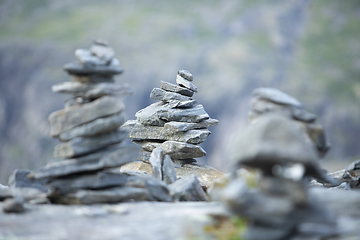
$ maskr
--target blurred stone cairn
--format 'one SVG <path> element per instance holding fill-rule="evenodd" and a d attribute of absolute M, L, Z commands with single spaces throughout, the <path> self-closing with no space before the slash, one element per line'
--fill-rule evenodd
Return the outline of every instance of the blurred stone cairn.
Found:
<path fill-rule="evenodd" d="M 199 158 L 206 155 L 205 150 L 198 145 L 206 140 L 210 133 L 207 128 L 218 124 L 218 120 L 210 118 L 202 105 L 197 103 L 192 97 L 198 88 L 193 84 L 193 76 L 188 70 L 179 70 L 176 80 L 177 85 L 163 81 L 160 82 L 160 88 L 154 88 L 150 95 L 151 98 L 159 101 L 141 110 L 136 113 L 137 120 L 129 120 L 121 127 L 130 131 L 129 138 L 134 139 L 133 142 L 141 145 L 142 151 L 139 157 L 140 162 L 133 162 L 122 167 L 122 171 L 133 170 L 142 170 L 153 174 L 158 179 L 167 178 L 165 173 L 168 164 L 175 164 L 177 177 L 184 177 L 193 174 L 199 179 L 202 187 L 206 190 L 216 178 L 221 177 L 222 173 L 211 167 L 197 164 L 195 158 Z"/>
<path fill-rule="evenodd" d="M 323 239 L 327 237 L 337 237 L 341 235 L 336 216 L 337 212 L 329 209 L 329 204 L 323 204 L 327 192 L 313 194 L 309 189 L 309 180 L 314 177 L 320 182 L 335 185 L 339 184 L 319 167 L 319 156 L 323 156 L 329 148 L 323 129 L 315 120 L 315 116 L 303 110 L 302 105 L 298 100 L 278 90 L 269 88 L 258 88 L 253 93 L 254 97 L 251 101 L 251 110 L 249 116 L 249 126 L 241 130 L 233 144 L 231 158 L 232 163 L 237 170 L 225 179 L 216 183 L 214 188 L 210 192 L 210 199 L 215 200 L 221 200 L 233 214 L 243 217 L 248 221 L 248 227 L 244 234 L 244 239 Z M 253 176 L 252 181 L 248 181 L 250 172 L 238 167 L 260 170 L 259 174 Z"/>

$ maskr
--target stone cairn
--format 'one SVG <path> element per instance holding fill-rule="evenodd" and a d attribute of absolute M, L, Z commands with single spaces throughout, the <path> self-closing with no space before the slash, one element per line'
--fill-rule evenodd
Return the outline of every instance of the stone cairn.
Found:
<path fill-rule="evenodd" d="M 322 239 L 326 237 L 336 236 L 338 232 L 336 220 L 331 212 L 315 199 L 309 197 L 308 182 L 311 177 L 334 183 L 334 179 L 325 175 L 319 165 L 319 148 L 315 148 L 313 142 L 304 137 L 303 123 L 308 124 L 314 122 L 314 117 L 302 109 L 300 103 L 295 99 L 275 89 L 258 89 L 254 91 L 255 99 L 252 100 L 252 107 L 249 117 L 250 125 L 239 134 L 233 145 L 233 151 L 231 159 L 236 169 L 243 167 L 260 170 L 260 174 L 256 178 L 254 186 L 249 185 L 245 180 L 243 172 L 239 171 L 233 173 L 225 187 L 220 190 L 215 188 L 211 193 L 212 199 L 220 199 L 224 202 L 231 212 L 247 219 L 248 226 L 243 238 L 251 240 L 255 239 L 259 240 L 284 239 Z M 294 118 L 302 123 L 295 122 Z"/>
<path fill-rule="evenodd" d="M 115 169 L 136 159 L 140 150 L 135 146 L 124 146 L 123 141 L 128 137 L 128 132 L 124 129 L 119 128 L 125 121 L 124 111 L 125 107 L 124 103 L 116 97 L 131 94 L 132 90 L 128 86 L 114 82 L 114 75 L 120 74 L 123 70 L 119 67 L 119 62 L 114 56 L 114 51 L 107 43 L 95 40 L 90 49 L 79 49 L 74 52 L 78 61 L 69 63 L 64 66 L 64 70 L 73 76 L 73 81 L 61 83 L 53 86 L 52 90 L 57 93 L 65 93 L 74 96 L 65 102 L 65 108 L 52 113 L 49 117 L 51 128 L 51 136 L 62 141 L 55 148 L 54 155 L 56 159 L 52 161 L 40 170 L 28 175 L 33 179 L 46 179 L 49 190 L 48 197 L 53 203 L 76 204 L 111 203 L 132 200 L 148 200 L 171 201 L 168 188 L 165 184 L 152 178 L 122 173 Z"/>
<path fill-rule="evenodd" d="M 209 180 L 220 176 L 222 174 L 211 167 L 198 165 L 197 166 L 195 158 L 199 158 L 206 155 L 205 150 L 198 145 L 206 140 L 210 133 L 207 128 L 218 124 L 218 120 L 210 118 L 202 105 L 197 103 L 192 97 L 198 88 L 193 84 L 193 76 L 188 70 L 179 70 L 176 80 L 177 85 L 163 81 L 160 82 L 160 88 L 154 88 L 150 95 L 151 98 L 159 101 L 141 110 L 136 113 L 137 120 L 129 120 L 121 127 L 130 131 L 129 138 L 134 139 L 133 142 L 141 145 L 142 151 L 138 158 L 143 162 L 133 163 L 128 166 L 124 166 L 125 169 L 131 169 L 142 170 L 152 172 L 150 161 L 151 155 L 154 149 L 161 148 L 165 155 L 169 155 L 175 165 L 179 165 L 176 170 L 177 175 L 181 177 L 191 174 L 195 174 L 199 179 L 202 185 L 205 189 L 211 185 Z"/>

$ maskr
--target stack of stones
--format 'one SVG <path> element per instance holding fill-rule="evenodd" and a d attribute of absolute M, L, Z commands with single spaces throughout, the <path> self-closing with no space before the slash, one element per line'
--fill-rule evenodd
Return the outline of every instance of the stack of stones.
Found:
<path fill-rule="evenodd" d="M 195 158 L 199 158 L 205 156 L 206 152 L 198 145 L 206 140 L 210 133 L 207 128 L 218 124 L 218 120 L 210 118 L 202 105 L 197 103 L 192 97 L 198 88 L 193 84 L 193 76 L 188 70 L 179 70 L 176 80 L 177 85 L 163 81 L 160 82 L 160 88 L 154 88 L 150 95 L 151 98 L 159 101 L 141 110 L 136 113 L 137 120 L 129 120 L 121 127 L 130 131 L 129 138 L 134 139 L 133 142 L 141 144 L 142 150 L 139 159 L 144 163 L 141 165 L 149 165 L 149 161 L 152 151 L 158 147 L 162 148 L 165 154 L 170 156 L 175 165 L 186 167 L 187 166 L 197 166 Z M 216 177 L 221 174 L 216 170 L 209 167 L 205 170 L 212 171 L 211 176 Z M 203 180 L 198 171 L 196 171 L 185 174 L 186 175 L 193 173 L 197 175 L 202 185 L 206 185 Z M 182 176 L 181 168 L 177 168 L 177 175 Z M 149 167 L 137 168 L 146 171 Z"/>
<path fill-rule="evenodd" d="M 258 88 L 253 91 L 253 97 L 250 104 L 251 106 L 251 110 L 248 117 L 248 122 L 251 124 L 255 123 L 263 114 L 276 112 L 277 114 L 281 114 L 295 121 L 303 130 L 303 135 L 308 142 L 314 146 L 318 153 L 319 157 L 322 157 L 326 154 L 330 147 L 328 140 L 326 139 L 325 132 L 321 124 L 316 122 L 316 116 L 304 110 L 302 103 L 293 97 L 285 93 L 273 88 Z"/>
<path fill-rule="evenodd" d="M 78 61 L 69 63 L 64 66 L 64 70 L 73 76 L 73 81 L 61 83 L 53 86 L 52 91 L 69 94 L 74 96 L 65 102 L 65 108 L 52 113 L 49 117 L 51 128 L 51 136 L 58 139 L 62 142 L 56 146 L 54 153 L 55 159 L 37 172 L 30 174 L 30 178 L 41 179 L 46 179 L 50 192 L 48 196 L 52 202 L 67 204 L 84 204 L 117 202 L 129 200 L 160 200 L 167 201 L 171 200 L 167 187 L 161 182 L 155 182 L 151 179 L 146 179 L 110 170 L 116 168 L 137 159 L 139 149 L 134 146 L 128 147 L 121 143 L 129 136 L 127 131 L 119 128 L 125 121 L 124 111 L 125 107 L 124 103 L 115 97 L 131 94 L 132 90 L 127 86 L 114 82 L 114 75 L 122 73 L 119 62 L 114 56 L 114 50 L 104 42 L 95 41 L 90 49 L 79 49 L 74 52 Z M 151 196 L 152 192 L 159 195 Z"/>
<path fill-rule="evenodd" d="M 323 174 L 319 166 L 317 153 L 309 143 L 304 140 L 301 128 L 293 121 L 280 114 L 268 114 L 258 119 L 256 123 L 248 126 L 234 143 L 234 151 L 232 159 L 237 167 L 242 166 L 260 170 L 261 174 L 256 184 L 250 188 L 244 179 L 235 175 L 229 183 L 221 193 L 220 197 L 233 213 L 246 218 L 249 224 L 244 237 L 250 240 L 255 239 L 259 240 L 284 239 L 322 239 L 337 234 L 336 221 L 330 212 L 314 199 L 308 197 L 307 181 L 309 177 L 316 177 L 321 178 Z"/>

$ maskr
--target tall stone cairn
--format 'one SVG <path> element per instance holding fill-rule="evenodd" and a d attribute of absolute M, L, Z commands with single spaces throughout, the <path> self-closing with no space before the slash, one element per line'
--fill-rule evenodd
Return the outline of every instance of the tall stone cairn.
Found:
<path fill-rule="evenodd" d="M 207 128 L 218 124 L 218 120 L 210 118 L 203 106 L 193 99 L 194 93 L 198 91 L 196 86 L 193 83 L 193 76 L 188 70 L 179 70 L 176 80 L 177 85 L 163 81 L 160 82 L 160 88 L 154 88 L 150 95 L 151 98 L 159 101 L 139 111 L 135 115 L 138 120 L 129 120 L 121 127 L 130 131 L 129 138 L 134 139 L 133 142 L 141 145 L 142 151 L 138 158 L 145 164 L 140 163 L 143 167 L 136 170 L 147 170 L 146 164 L 150 164 L 149 160 L 153 150 L 160 147 L 166 155 L 170 156 L 174 164 L 188 169 L 187 173 L 181 172 L 180 167 L 176 168 L 178 176 L 194 173 L 199 179 L 203 187 L 205 184 L 199 170 L 206 174 L 207 171 L 214 171 L 210 175 L 216 177 L 221 174 L 216 170 L 207 166 L 196 169 L 189 169 L 192 167 L 198 167 L 195 158 L 199 158 L 206 155 L 205 150 L 198 145 L 205 141 L 211 132 Z"/>
<path fill-rule="evenodd" d="M 33 179 L 46 179 L 49 190 L 48 196 L 52 203 L 75 204 L 110 203 L 131 200 L 152 200 L 171 201 L 168 188 L 160 181 L 131 175 L 112 170 L 137 159 L 139 149 L 135 146 L 123 146 L 122 142 L 128 137 L 128 131 L 118 128 L 125 123 L 125 104 L 117 97 L 132 94 L 132 89 L 126 85 L 114 82 L 114 76 L 123 72 L 119 65 L 118 59 L 114 58 L 114 51 L 107 43 L 95 40 L 90 49 L 79 49 L 74 52 L 78 61 L 72 62 L 64 65 L 64 70 L 73 77 L 73 81 L 53 85 L 52 90 L 57 93 L 65 93 L 74 96 L 65 101 L 65 108 L 52 113 L 49 117 L 51 128 L 51 136 L 62 141 L 55 148 L 54 155 L 55 159 L 38 171 L 29 175 Z M 147 188 L 149 185 L 154 192 L 161 193 L 154 197 Z"/>

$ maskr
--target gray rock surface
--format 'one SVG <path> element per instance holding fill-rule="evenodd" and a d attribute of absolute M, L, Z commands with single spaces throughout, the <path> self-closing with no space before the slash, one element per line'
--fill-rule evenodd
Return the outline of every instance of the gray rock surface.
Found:
<path fill-rule="evenodd" d="M 189 81 L 193 81 L 193 76 L 189 71 L 185 70 L 179 70 L 178 72 L 178 76 L 179 75 L 185 79 Z"/>
<path fill-rule="evenodd" d="M 162 89 L 158 88 L 154 88 L 151 93 L 149 97 L 155 100 L 159 100 L 164 102 L 168 102 L 176 100 L 179 101 L 186 101 L 193 100 L 189 97 L 185 96 L 178 93 L 166 91 Z"/>
<path fill-rule="evenodd" d="M 179 75 L 177 75 L 176 81 L 178 85 L 179 85 L 188 89 L 189 89 L 194 92 L 198 92 L 198 89 L 197 88 L 193 83 Z"/>
<path fill-rule="evenodd" d="M 184 109 L 180 108 L 169 108 L 161 102 L 157 102 L 143 109 L 138 111 L 135 115 L 138 121 L 145 125 L 164 126 L 165 121 L 170 121 L 191 122 L 196 123 L 204 120 L 209 119 L 209 115 L 206 112 L 201 104 L 199 104 L 192 108 L 188 108 Z"/>
<path fill-rule="evenodd" d="M 77 137 L 89 137 L 106 133 L 110 132 L 115 130 L 125 123 L 125 116 L 124 112 L 119 114 L 115 114 L 104 118 L 98 118 L 95 120 L 81 125 L 71 129 L 67 131 L 62 132 L 59 136 L 60 141 L 68 141 L 73 139 Z"/>
<path fill-rule="evenodd" d="M 164 183 L 160 181 L 156 181 L 156 180 L 151 178 L 146 180 L 145 184 L 146 189 L 148 189 L 149 193 L 150 200 L 156 201 L 171 202 L 172 200 L 172 196 L 171 198 L 170 192 L 168 188 Z"/>
<path fill-rule="evenodd" d="M 296 107 L 302 107 L 302 105 L 298 100 L 291 96 L 274 88 L 258 88 L 253 91 L 253 95 L 265 99 L 272 101 L 276 103 L 293 106 Z"/>
<path fill-rule="evenodd" d="M 114 57 L 114 51 L 107 43 L 100 41 L 94 41 L 90 49 L 91 54 L 92 54 L 99 58 L 103 60 L 108 64 L 109 64 Z"/>
<path fill-rule="evenodd" d="M 152 152 L 144 151 L 145 150 L 141 151 L 138 157 L 139 160 L 146 163 L 150 163 L 149 160 Z M 173 163 L 177 165 L 187 164 L 196 163 L 196 160 L 191 158 L 192 159 L 187 158 L 189 159 L 172 159 Z"/>
<path fill-rule="evenodd" d="M 84 49 L 78 49 L 75 51 L 75 55 L 81 64 L 86 68 L 90 68 L 96 66 L 103 65 L 107 65 L 107 62 L 104 60 L 93 55 L 90 50 Z"/>
<path fill-rule="evenodd" d="M 207 128 L 218 124 L 218 120 L 214 119 L 207 119 L 197 123 L 178 122 L 172 121 L 173 122 L 168 122 L 164 124 L 164 128 L 170 131 L 179 132 L 177 131 L 184 132 L 189 130 L 198 129 Z"/>
<path fill-rule="evenodd" d="M 120 128 L 130 130 L 129 138 L 147 140 L 147 139 L 158 140 L 166 140 L 184 142 L 194 144 L 198 144 L 204 142 L 210 133 L 211 132 L 206 129 L 194 130 L 190 130 L 186 132 L 176 132 L 168 131 L 162 127 L 143 125 L 137 120 L 129 120 Z"/>
<path fill-rule="evenodd" d="M 9 187 L 0 187 L 0 201 L 2 201 L 6 199 L 7 198 L 12 198 L 13 196 L 13 195 Z"/>
<path fill-rule="evenodd" d="M 176 181 L 177 177 L 176 176 L 175 166 L 172 161 L 169 155 L 165 155 L 163 164 L 162 169 L 163 181 L 167 184 L 171 184 Z"/>
<path fill-rule="evenodd" d="M 165 107 L 170 108 L 192 108 L 196 106 L 197 105 L 197 101 L 193 100 L 182 101 L 176 100 L 172 100 L 174 101 L 169 101 L 165 106 Z"/>
<path fill-rule="evenodd" d="M 162 165 L 164 160 L 164 156 L 165 156 L 163 151 L 162 148 L 155 148 L 152 152 L 149 161 L 152 166 L 153 170 L 153 176 L 156 178 L 154 179 L 162 180 Z"/>
<path fill-rule="evenodd" d="M 118 66 L 119 64 L 118 60 L 113 59 L 110 65 L 97 65 L 89 67 L 86 67 L 77 61 L 68 63 L 63 66 L 63 69 L 69 73 L 70 74 L 76 75 L 91 74 L 114 75 L 115 75 L 119 74 L 123 72 L 123 69 Z"/>
<path fill-rule="evenodd" d="M 56 93 L 65 93 L 70 94 L 74 96 L 89 99 L 95 99 L 107 95 L 117 95 L 122 96 L 134 94 L 132 88 L 127 85 L 123 84 L 109 82 L 91 83 L 85 84 L 81 82 L 77 82 L 73 81 L 74 82 L 63 82 L 52 86 L 52 91 Z"/>
<path fill-rule="evenodd" d="M 56 137 L 63 132 L 71 129 L 82 124 L 90 122 L 98 118 L 109 116 L 117 113 L 121 113 L 125 108 L 124 104 L 120 101 L 115 98 L 108 96 L 104 96 L 86 104 L 73 106 L 65 109 L 54 112 L 50 114 L 49 118 L 51 129 L 51 136 Z"/>
<path fill-rule="evenodd" d="M 115 81 L 114 77 L 111 75 L 92 74 L 91 74 L 89 75 L 72 75 L 72 80 L 75 82 L 91 84 L 94 83 L 101 83 L 105 82 L 114 83 Z"/>
<path fill-rule="evenodd" d="M 196 176 L 192 174 L 179 179 L 173 183 L 169 185 L 170 192 L 174 199 L 174 200 L 181 201 L 208 201 L 208 198 L 206 194 L 201 186 L 199 181 L 196 177 Z"/>
<path fill-rule="evenodd" d="M 22 200 L 18 198 L 9 198 L 4 201 L 2 206 L 3 212 L 8 213 L 21 213 L 25 212 L 24 204 L 23 200 Z"/>
<path fill-rule="evenodd" d="M 166 91 L 174 92 L 185 96 L 192 97 L 194 93 L 194 92 L 186 88 L 170 83 L 164 81 L 160 81 L 160 88 Z"/>
<path fill-rule="evenodd" d="M 48 188 L 47 190 L 46 184 L 44 180 L 32 179 L 28 178 L 28 176 L 31 172 L 30 170 L 20 169 L 16 169 L 13 174 L 9 177 L 9 184 L 10 188 L 34 188 L 39 190 L 42 192 L 47 192 Z"/>

